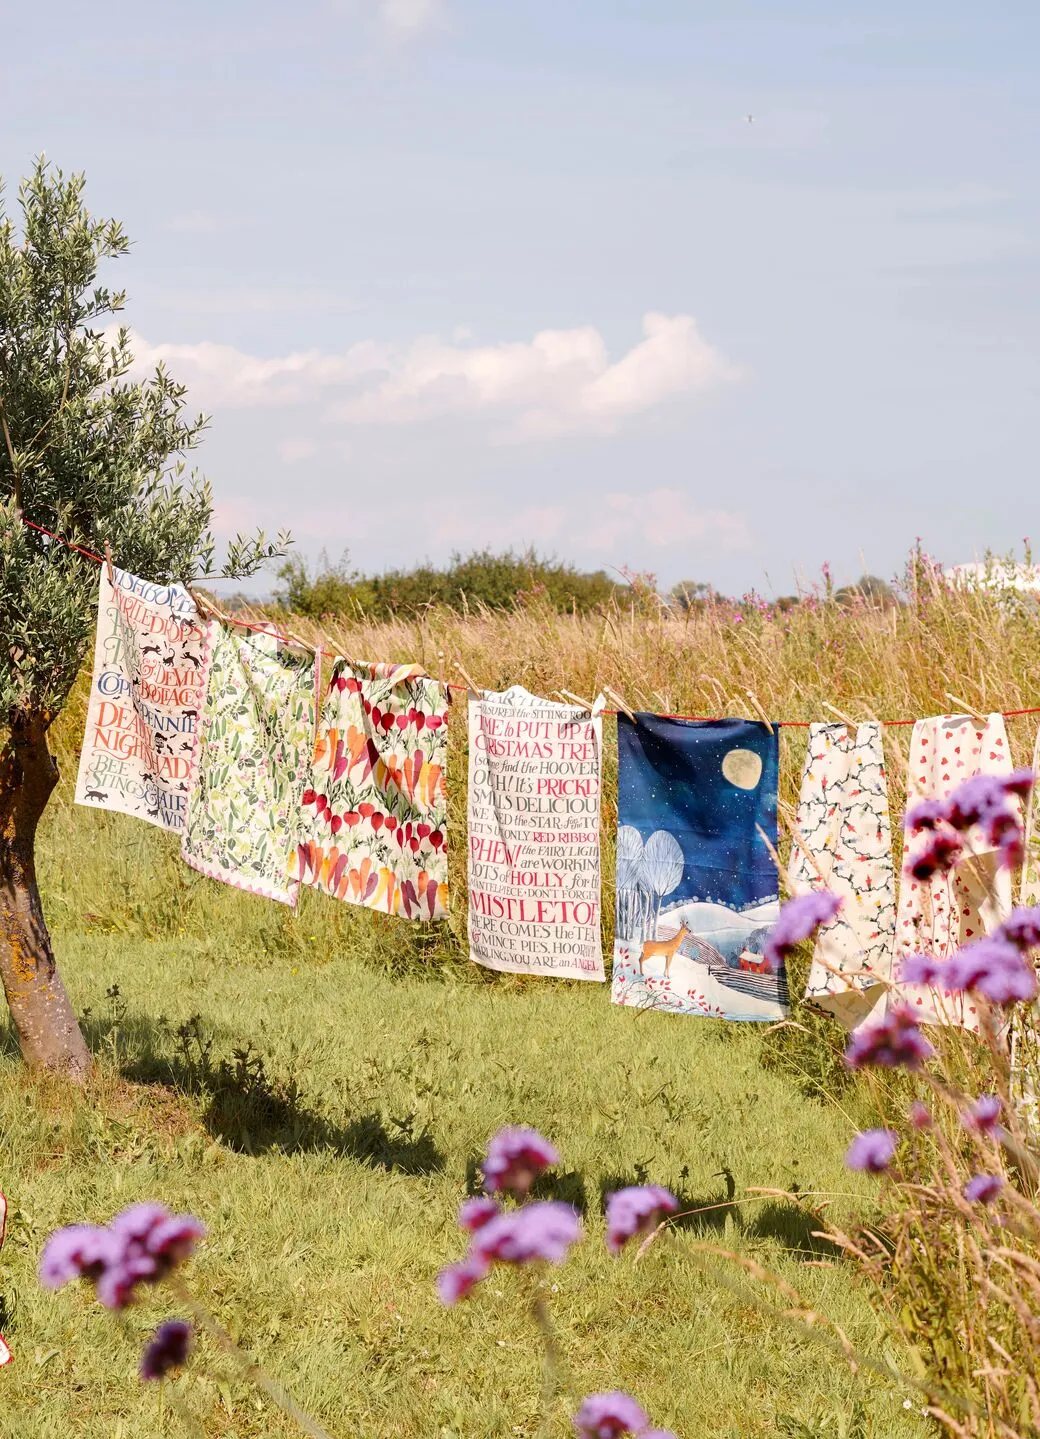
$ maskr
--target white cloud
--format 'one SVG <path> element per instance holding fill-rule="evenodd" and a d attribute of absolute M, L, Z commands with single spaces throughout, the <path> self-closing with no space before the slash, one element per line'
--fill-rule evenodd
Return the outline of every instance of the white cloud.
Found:
<path fill-rule="evenodd" d="M 599 510 L 586 526 L 585 541 L 590 550 L 606 552 L 616 551 L 622 541 L 636 539 L 655 550 L 681 547 L 702 547 L 710 541 L 711 548 L 729 552 L 749 548 L 751 540 L 745 516 L 739 512 L 700 507 L 684 492 L 676 488 L 661 487 L 638 494 L 614 492 L 603 495 Z"/>
<path fill-rule="evenodd" d="M 407 39 L 433 24 L 440 18 L 442 8 L 440 0 L 379 0 L 378 8 L 381 21 L 391 36 L 402 39 Z"/>
<path fill-rule="evenodd" d="M 611 362 L 604 339 L 594 327 L 539 331 L 531 340 L 487 345 L 424 336 L 402 347 L 365 339 L 338 355 L 311 350 L 263 359 L 211 341 L 194 344 L 152 344 L 140 337 L 134 339 L 138 370 L 150 371 L 160 360 L 191 387 L 193 401 L 209 408 L 319 404 L 327 421 L 350 425 L 415 424 L 454 415 L 485 414 L 496 423 L 501 439 L 536 439 L 577 432 L 610 432 L 627 418 L 740 377 L 741 371 L 702 338 L 692 316 L 649 313 L 643 318 L 643 338 L 617 361 Z"/>

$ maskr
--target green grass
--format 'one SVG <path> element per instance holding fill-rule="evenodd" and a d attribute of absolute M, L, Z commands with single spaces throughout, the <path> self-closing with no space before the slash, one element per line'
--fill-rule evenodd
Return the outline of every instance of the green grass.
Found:
<path fill-rule="evenodd" d="M 507 1121 L 543 1128 L 565 1156 L 554 1192 L 586 1206 L 588 1238 L 567 1265 L 546 1275 L 573 1399 L 602 1387 L 625 1387 L 683 1438 L 773 1435 L 892 1439 L 931 1432 L 903 1401 L 760 1309 L 736 1267 L 691 1251 L 694 1240 L 732 1247 L 777 1269 L 867 1352 L 902 1362 L 848 1266 L 817 1267 L 813 1225 L 792 1202 L 749 1198 L 753 1185 L 833 1193 L 836 1215 L 870 1211 L 872 1182 L 849 1177 L 840 1158 L 857 1115 L 808 1097 L 788 1074 L 760 1063 L 771 1042 L 760 1029 L 613 1008 L 605 988 L 491 978 L 463 963 L 447 926 L 429 935 L 307 894 L 298 915 L 191 875 L 166 838 L 130 820 L 72 808 L 64 785 L 41 843 L 44 886 L 60 964 L 99 1058 L 98 1077 L 85 1096 L 25 1076 L 9 1039 L 0 1045 L 0 1183 L 12 1202 L 8 1241 L 0 1258 L 1 1326 L 17 1357 L 0 1375 L 0 1435 L 143 1439 L 156 1435 L 266 1436 L 296 1433 L 204 1345 L 217 1377 L 178 1380 L 160 1418 L 158 1393 L 139 1384 L 134 1370 L 143 1332 L 176 1307 L 157 1295 L 119 1327 L 81 1288 L 43 1294 L 33 1278 L 41 1244 L 58 1224 L 101 1219 L 145 1196 L 200 1214 L 211 1232 L 187 1276 L 225 1325 L 336 1435 L 466 1438 L 537 1434 L 539 1350 L 520 1276 L 498 1272 L 468 1303 L 444 1311 L 432 1290 L 436 1270 L 463 1250 L 453 1219 L 490 1133 Z M 642 1260 L 608 1258 L 602 1243 L 601 1195 L 620 1183 L 645 1179 L 673 1186 L 701 1216 Z M 559 1400 L 550 1433 L 570 1434 L 568 1400 Z M 195 1426 L 169 1407 L 171 1396 L 195 1416 Z M 738 1202 L 727 1203 L 727 1170 Z"/>

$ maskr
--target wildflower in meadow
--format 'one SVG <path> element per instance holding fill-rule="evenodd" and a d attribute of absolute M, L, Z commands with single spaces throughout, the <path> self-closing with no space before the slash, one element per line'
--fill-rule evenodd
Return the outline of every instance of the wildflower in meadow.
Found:
<path fill-rule="evenodd" d="M 978 1098 L 963 1115 L 963 1120 L 966 1127 L 981 1133 L 991 1135 L 995 1138 L 1000 1138 L 1004 1131 L 998 1122 L 1002 1112 L 1002 1103 L 996 1095 L 983 1095 Z"/>
<path fill-rule="evenodd" d="M 872 1173 L 881 1173 L 888 1169 L 899 1142 L 898 1136 L 894 1131 L 883 1129 L 871 1129 L 863 1132 L 855 1136 L 846 1153 L 845 1162 L 850 1169 Z"/>
<path fill-rule="evenodd" d="M 799 943 L 811 937 L 824 924 L 833 919 L 842 906 L 842 899 L 826 889 L 811 891 L 788 900 L 781 908 L 777 919 L 769 933 L 763 949 L 763 958 L 772 970 L 777 971 Z"/>
<path fill-rule="evenodd" d="M 948 963 L 947 982 L 950 989 L 961 991 L 973 990 L 997 1005 L 1006 1005 L 1034 998 L 1037 992 L 1037 980 L 1032 966 L 1013 943 L 993 935 L 969 944 L 956 953 Z"/>
<path fill-rule="evenodd" d="M 486 1277 L 490 1267 L 487 1261 L 470 1255 L 463 1260 L 442 1270 L 436 1280 L 437 1293 L 443 1305 L 449 1307 L 468 1296 L 475 1286 Z"/>
<path fill-rule="evenodd" d="M 679 1207 L 678 1200 L 667 1190 L 659 1186 L 630 1186 L 609 1195 L 606 1206 L 607 1248 L 613 1254 L 618 1254 L 628 1241 L 637 1236 L 649 1236 L 667 1215 L 675 1213 Z"/>
<path fill-rule="evenodd" d="M 931 1129 L 933 1121 L 932 1114 L 926 1105 L 919 1101 L 914 1101 L 909 1108 L 908 1115 L 911 1123 L 914 1128 L 921 1131 Z"/>
<path fill-rule="evenodd" d="M 573 1423 L 581 1439 L 620 1439 L 626 1435 L 643 1435 L 650 1423 L 649 1417 L 632 1397 L 618 1390 L 586 1396 L 574 1417 Z"/>
<path fill-rule="evenodd" d="M 1040 908 L 1023 906 L 1015 908 L 995 932 L 996 937 L 1006 940 L 1020 950 L 1027 950 L 1040 947 Z"/>
<path fill-rule="evenodd" d="M 935 1053 L 933 1048 L 922 1032 L 916 1016 L 908 1005 L 895 1005 L 883 1020 L 861 1027 L 852 1037 L 845 1053 L 845 1063 L 849 1068 L 854 1069 L 870 1066 L 899 1067 L 916 1070 Z"/>
<path fill-rule="evenodd" d="M 146 1381 L 162 1380 L 173 1370 L 184 1365 L 190 1351 L 192 1340 L 191 1326 L 184 1321 L 170 1320 L 160 1324 L 142 1354 L 139 1370 L 141 1378 Z"/>
<path fill-rule="evenodd" d="M 904 823 L 906 829 L 913 833 L 917 833 L 924 829 L 934 830 L 938 824 L 946 818 L 946 808 L 942 801 L 926 799 L 921 801 L 907 811 Z"/>
<path fill-rule="evenodd" d="M 484 1196 L 477 1196 L 465 1200 L 460 1207 L 458 1217 L 459 1226 L 466 1231 L 475 1232 L 501 1213 L 499 1205 L 493 1200 Z"/>
<path fill-rule="evenodd" d="M 984 1174 L 978 1174 L 968 1180 L 963 1189 L 964 1197 L 970 1202 L 991 1203 L 997 1196 L 1004 1186 L 1004 1180 L 1000 1176 Z"/>
<path fill-rule="evenodd" d="M 957 837 L 937 830 L 933 832 L 928 841 L 908 862 L 907 871 L 912 878 L 920 882 L 927 882 L 937 873 L 948 873 L 960 859 L 963 851 L 963 844 Z"/>
<path fill-rule="evenodd" d="M 73 1279 L 84 1278 L 94 1284 L 96 1297 L 104 1307 L 120 1310 L 132 1302 L 139 1283 L 155 1284 L 192 1253 L 198 1240 L 205 1236 L 204 1226 L 191 1215 L 172 1215 L 160 1204 L 144 1203 L 131 1206 L 106 1226 L 74 1225 L 51 1234 L 40 1259 L 39 1278 L 44 1287 L 57 1288 Z"/>
<path fill-rule="evenodd" d="M 530 1203 L 514 1212 L 501 1214 L 478 1229 L 471 1242 L 471 1255 L 484 1260 L 518 1264 L 543 1261 L 560 1264 L 566 1257 L 571 1246 L 581 1238 L 581 1224 L 577 1213 L 570 1205 L 555 1201 Z"/>
<path fill-rule="evenodd" d="M 906 984 L 942 987 L 946 987 L 945 971 L 948 961 L 942 960 L 931 954 L 909 954 L 900 965 L 899 978 Z"/>
<path fill-rule="evenodd" d="M 489 1144 L 483 1170 L 488 1187 L 495 1192 L 508 1192 L 521 1201 L 526 1198 L 535 1180 L 549 1168 L 559 1163 L 560 1157 L 555 1148 L 535 1129 L 506 1127 L 493 1137 Z"/>

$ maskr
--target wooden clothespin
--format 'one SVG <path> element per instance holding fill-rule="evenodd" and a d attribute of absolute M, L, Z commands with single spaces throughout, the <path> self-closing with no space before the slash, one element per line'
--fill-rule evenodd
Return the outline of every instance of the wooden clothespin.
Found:
<path fill-rule="evenodd" d="M 105 561 L 108 581 L 111 587 L 115 588 L 114 570 L 110 542 L 106 539 L 104 543 L 104 547 Z"/>
<path fill-rule="evenodd" d="M 988 721 L 988 717 L 980 714 L 962 699 L 949 692 L 945 692 L 945 697 L 960 708 L 960 711 L 972 719 L 977 723 L 984 726 Z"/>
<path fill-rule="evenodd" d="M 615 702 L 619 708 L 633 723 L 637 723 L 636 715 L 628 706 L 624 700 L 617 691 L 604 684 L 603 689 L 604 694 Z"/>
<path fill-rule="evenodd" d="M 821 707 L 834 715 L 852 729 L 857 729 L 858 725 L 846 714 L 824 700 Z"/>
<path fill-rule="evenodd" d="M 479 700 L 483 698 L 483 692 L 475 683 L 462 664 L 458 659 L 452 662 L 454 668 L 462 677 L 465 681 L 469 691 L 470 697 Z"/>
<path fill-rule="evenodd" d="M 773 725 L 768 718 L 754 691 L 748 689 L 745 692 L 761 721 L 766 727 L 771 736 L 775 733 Z"/>
<path fill-rule="evenodd" d="M 557 693 L 567 700 L 571 701 L 587 712 L 592 713 L 593 705 L 574 693 L 566 689 L 560 688 Z"/>

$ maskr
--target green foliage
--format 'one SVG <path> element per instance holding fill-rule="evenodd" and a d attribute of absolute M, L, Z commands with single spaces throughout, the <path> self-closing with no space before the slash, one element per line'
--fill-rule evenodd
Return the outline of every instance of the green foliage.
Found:
<path fill-rule="evenodd" d="M 284 608 L 313 619 L 335 615 L 381 618 L 412 614 L 435 605 L 462 613 L 481 608 L 500 610 L 538 601 L 557 611 L 587 613 L 628 592 L 626 586 L 613 583 L 604 571 L 583 572 L 563 562 L 538 556 L 533 550 L 519 555 L 511 551 L 497 555 L 486 549 L 465 556 L 455 553 L 444 570 L 425 564 L 410 570 L 393 570 L 367 577 L 351 569 L 346 555 L 335 565 L 324 555 L 313 575 L 302 558 L 294 556 L 281 565 L 278 597 Z"/>
<path fill-rule="evenodd" d="M 22 517 L 99 554 L 110 541 L 116 564 L 157 581 L 189 580 L 212 571 L 214 544 L 209 529 L 213 501 L 207 483 L 185 470 L 185 456 L 197 446 L 205 427 L 204 417 L 186 418 L 184 389 L 160 366 L 149 381 L 128 379 L 133 361 L 127 330 L 105 327 L 124 307 L 125 294 L 99 282 L 100 267 L 128 253 L 129 241 L 118 221 L 93 218 L 84 204 L 84 177 L 51 169 L 41 160 L 19 189 L 20 227 L 5 211 L 0 192 L 0 603 L 5 643 L 0 654 L 0 714 L 14 707 L 55 711 L 61 707 L 82 662 L 96 609 L 96 563 L 20 523 Z M 262 535 L 232 542 L 224 574 L 250 574 L 285 545 L 285 535 L 273 546 Z"/>

